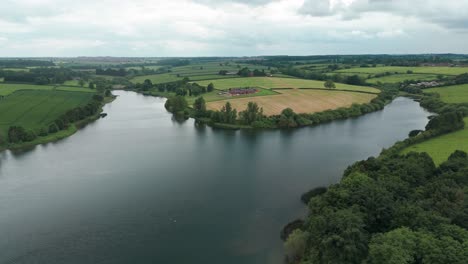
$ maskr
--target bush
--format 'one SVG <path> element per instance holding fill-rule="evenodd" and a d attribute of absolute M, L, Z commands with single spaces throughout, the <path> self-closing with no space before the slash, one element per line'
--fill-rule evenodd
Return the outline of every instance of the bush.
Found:
<path fill-rule="evenodd" d="M 48 132 L 52 134 L 58 132 L 59 130 L 58 125 L 57 127 L 56 123 L 54 123 L 50 125 L 48 131 Z"/>
<path fill-rule="evenodd" d="M 284 244 L 287 260 L 288 263 L 293 263 L 298 260 L 301 259 L 305 252 L 307 241 L 309 234 L 299 229 L 296 229 L 290 234 L 288 238 Z"/>

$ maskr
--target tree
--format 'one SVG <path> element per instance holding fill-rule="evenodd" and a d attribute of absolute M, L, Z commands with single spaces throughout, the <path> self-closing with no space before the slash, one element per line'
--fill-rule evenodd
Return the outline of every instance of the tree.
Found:
<path fill-rule="evenodd" d="M 208 92 L 212 92 L 214 89 L 214 85 L 215 84 L 212 83 L 208 84 L 207 89 Z"/>
<path fill-rule="evenodd" d="M 296 261 L 301 259 L 303 256 L 305 252 L 307 242 L 309 234 L 299 229 L 295 229 L 289 236 L 284 244 L 284 246 L 288 262 L 296 262 Z"/>
<path fill-rule="evenodd" d="M 90 82 L 88 86 L 90 90 L 91 89 L 95 89 L 95 84 L 92 82 Z"/>
<path fill-rule="evenodd" d="M 147 91 L 153 87 L 152 81 L 148 79 L 144 80 L 144 82 L 142 88 L 145 91 Z"/>
<path fill-rule="evenodd" d="M 84 80 L 80 78 L 78 82 L 80 86 L 80 87 L 84 87 L 85 81 Z"/>
<path fill-rule="evenodd" d="M 298 125 L 296 121 L 297 114 L 290 108 L 287 108 L 283 110 L 281 114 L 278 122 L 278 126 L 281 128 L 290 128 L 297 127 Z"/>
<path fill-rule="evenodd" d="M 193 107 L 197 113 L 197 116 L 204 116 L 206 113 L 206 103 L 203 97 L 200 97 L 196 99 L 193 105 Z"/>
<path fill-rule="evenodd" d="M 188 106 L 188 104 L 184 96 L 178 96 L 180 95 L 176 96 L 175 96 L 168 99 L 165 104 L 166 109 L 173 113 L 178 114 L 179 114 L 185 110 Z"/>
<path fill-rule="evenodd" d="M 336 88 L 335 83 L 331 80 L 327 80 L 326 82 L 325 80 L 324 87 L 328 89 L 332 89 Z"/>
<path fill-rule="evenodd" d="M 237 118 L 237 111 L 234 109 L 232 109 L 232 104 L 231 106 L 230 102 L 226 102 L 225 106 L 223 106 L 220 112 L 221 112 L 223 120 L 221 121 L 224 123 L 231 124 L 235 123 L 235 122 Z"/>
<path fill-rule="evenodd" d="M 241 119 L 244 123 L 249 125 L 256 121 L 258 121 L 263 118 L 263 109 L 258 107 L 257 103 L 253 102 L 249 102 L 245 111 L 240 112 L 240 117 Z"/>

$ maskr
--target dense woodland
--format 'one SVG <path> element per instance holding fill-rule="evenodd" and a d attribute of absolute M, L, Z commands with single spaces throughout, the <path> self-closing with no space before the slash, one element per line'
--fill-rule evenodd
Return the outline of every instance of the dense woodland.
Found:
<path fill-rule="evenodd" d="M 310 263 L 468 263 L 468 209 L 467 205 L 468 175 L 468 158 L 465 152 L 454 152 L 448 161 L 437 167 L 426 153 L 411 153 L 405 156 L 394 156 L 370 159 L 356 163 L 347 169 L 340 183 L 330 186 L 325 193 L 311 197 L 308 202 L 309 215 L 301 228 L 292 232 L 285 244 L 289 262 Z"/>

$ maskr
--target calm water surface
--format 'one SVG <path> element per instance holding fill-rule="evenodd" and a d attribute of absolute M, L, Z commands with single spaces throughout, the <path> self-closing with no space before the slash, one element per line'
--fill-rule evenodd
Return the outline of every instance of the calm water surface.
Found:
<path fill-rule="evenodd" d="M 116 92 L 120 98 L 104 107 L 109 116 L 86 127 L 71 137 L 56 143 L 38 146 L 31 151 L 20 153 L 0 152 L 0 263 L 174 263 L 281 263 L 283 253 L 279 233 L 284 224 L 304 214 L 305 210 L 299 199 L 302 193 L 312 188 L 338 182 L 345 168 L 354 162 L 379 153 L 383 147 L 390 147 L 395 141 L 405 138 L 410 130 L 424 128 L 429 114 L 410 99 L 398 98 L 383 110 L 354 119 L 290 131 L 227 131 L 195 126 L 193 120 L 180 123 L 172 119 L 163 107 L 164 99 L 144 96 L 130 92 Z"/>

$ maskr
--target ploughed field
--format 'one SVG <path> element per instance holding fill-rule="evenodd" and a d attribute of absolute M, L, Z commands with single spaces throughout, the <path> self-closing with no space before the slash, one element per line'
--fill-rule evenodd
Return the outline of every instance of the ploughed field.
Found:
<path fill-rule="evenodd" d="M 344 107 L 348 107 L 355 103 L 359 104 L 371 102 L 370 101 L 377 96 L 374 94 L 339 91 L 332 91 L 309 89 L 284 89 L 280 90 L 277 90 L 278 94 L 273 95 L 239 98 L 233 98 L 233 99 L 209 102 L 207 104 L 208 109 L 215 110 L 219 110 L 228 100 L 237 111 L 243 111 L 249 102 L 256 102 L 261 108 L 262 106 L 265 115 L 276 115 L 286 108 L 291 108 L 297 113 L 311 113 Z"/>
<path fill-rule="evenodd" d="M 50 124 L 67 111 L 76 107 L 86 105 L 91 99 L 94 93 L 88 92 L 83 92 L 48 89 L 44 85 L 44 89 L 28 89 L 24 90 L 18 89 L 7 96 L 0 99 L 0 136 L 5 140 L 10 126 L 20 126 L 34 131 L 43 128 L 47 129 Z M 4 91 L 0 87 L 0 91 Z"/>
<path fill-rule="evenodd" d="M 462 130 L 453 132 L 425 141 L 421 143 L 410 146 L 402 151 L 403 153 L 407 153 L 411 151 L 422 152 L 427 152 L 434 160 L 438 165 L 444 161 L 456 150 L 462 150 L 468 153 L 468 118 L 464 118 L 465 128 Z M 447 103 L 468 103 L 468 85 L 456 85 L 452 86 L 448 86 L 428 89 L 424 92 L 434 92 L 440 95 L 441 100 Z"/>

